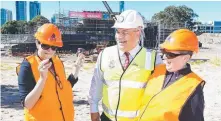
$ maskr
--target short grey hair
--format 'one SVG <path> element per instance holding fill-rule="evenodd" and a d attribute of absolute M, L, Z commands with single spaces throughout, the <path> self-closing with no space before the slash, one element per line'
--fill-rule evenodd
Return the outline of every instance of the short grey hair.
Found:
<path fill-rule="evenodd" d="M 144 43 L 145 35 L 144 29 L 140 28 L 139 27 L 140 31 L 140 36 L 139 41 L 141 45 L 141 46 L 145 46 L 141 44 Z"/>

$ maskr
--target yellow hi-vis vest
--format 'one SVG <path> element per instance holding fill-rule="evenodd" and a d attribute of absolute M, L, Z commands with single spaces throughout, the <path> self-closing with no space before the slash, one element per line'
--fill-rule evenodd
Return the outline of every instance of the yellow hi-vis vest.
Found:
<path fill-rule="evenodd" d="M 71 83 L 67 80 L 66 81 L 66 77 L 63 64 L 57 55 L 51 58 L 53 59 L 52 60 L 54 65 L 55 71 L 63 87 L 64 88 L 60 89 L 55 79 L 55 77 L 52 73 L 48 71 L 48 76 L 43 90 L 41 96 L 37 102 L 32 109 L 29 110 L 25 108 L 24 109 L 25 116 L 24 114 L 25 121 L 73 121 L 74 119 L 74 110 L 73 99 Z M 33 56 L 26 57 L 27 61 L 31 64 L 31 67 L 34 78 L 36 82 L 40 79 L 40 74 L 38 68 L 40 61 L 39 57 L 32 55 Z M 20 66 L 20 65 L 16 68 L 17 74 L 19 74 Z"/>
<path fill-rule="evenodd" d="M 162 88 L 164 81 L 166 72 L 166 68 L 164 64 L 161 64 L 155 68 L 153 75 L 151 75 L 150 80 L 149 80 L 146 88 L 145 91 L 142 102 L 142 107 L 140 112 L 139 121 L 179 121 L 179 116 L 183 108 L 183 107 L 188 100 L 189 98 L 195 90 L 198 85 L 204 86 L 205 82 L 199 77 L 194 73 L 192 72 L 181 78 L 175 82 L 164 89 L 162 89 Z"/>
<path fill-rule="evenodd" d="M 105 115 L 112 120 L 123 121 L 133 121 L 138 119 L 139 109 L 141 105 L 141 100 L 143 96 L 146 85 L 149 77 L 154 68 L 156 52 L 153 50 L 148 50 L 142 47 L 134 58 L 130 63 L 126 70 L 123 70 L 123 68 L 122 64 L 120 60 L 119 52 L 117 46 L 113 46 L 105 49 L 104 50 L 101 56 L 101 69 L 103 72 L 105 81 L 103 85 L 103 100 L 102 104 Z"/>

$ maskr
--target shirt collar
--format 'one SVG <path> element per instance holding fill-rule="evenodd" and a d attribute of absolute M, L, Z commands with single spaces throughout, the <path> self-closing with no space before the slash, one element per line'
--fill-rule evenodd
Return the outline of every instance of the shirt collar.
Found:
<path fill-rule="evenodd" d="M 141 48 L 141 45 L 140 47 L 138 43 L 137 46 L 131 50 L 129 52 L 131 57 L 132 55 L 133 59 L 135 56 Z M 124 55 L 124 52 L 119 49 L 119 53 L 121 57 L 122 56 Z"/>
<path fill-rule="evenodd" d="M 175 77 L 185 76 L 186 75 L 192 72 L 191 69 L 190 64 L 187 63 L 184 68 L 175 72 L 168 72 L 167 70 L 167 74 L 172 74 L 173 73 Z"/>

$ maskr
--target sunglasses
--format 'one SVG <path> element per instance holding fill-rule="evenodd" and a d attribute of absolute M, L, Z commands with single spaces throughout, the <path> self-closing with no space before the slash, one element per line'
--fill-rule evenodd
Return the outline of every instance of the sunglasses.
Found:
<path fill-rule="evenodd" d="M 163 52 L 161 56 L 162 60 L 164 55 L 165 55 L 167 59 L 172 59 L 182 55 L 187 55 L 187 53 L 183 53 L 177 54 L 169 52 Z"/>
<path fill-rule="evenodd" d="M 59 48 L 58 47 L 54 46 L 52 46 L 44 44 L 40 44 L 42 49 L 44 50 L 48 50 L 50 48 L 54 51 L 55 51 Z"/>

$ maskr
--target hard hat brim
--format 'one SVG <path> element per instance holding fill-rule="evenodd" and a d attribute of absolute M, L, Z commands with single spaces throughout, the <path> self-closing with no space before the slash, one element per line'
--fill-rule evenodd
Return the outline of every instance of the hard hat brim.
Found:
<path fill-rule="evenodd" d="M 185 47 L 177 47 L 173 45 L 167 43 L 163 43 L 159 45 L 161 49 L 165 49 L 171 51 L 191 51 L 197 53 L 198 52 L 198 48 L 194 48 L 193 50 L 193 48 Z"/>
<path fill-rule="evenodd" d="M 110 27 L 113 28 L 124 28 L 128 29 L 133 28 L 138 28 L 140 26 L 135 26 L 121 23 L 115 23 L 114 26 Z M 143 25 L 142 28 L 144 28 Z"/>
<path fill-rule="evenodd" d="M 110 28 L 127 28 L 125 29 L 134 28 L 139 28 L 136 26 L 132 26 L 124 25 L 120 24 L 122 25 L 115 25 Z"/>
<path fill-rule="evenodd" d="M 160 44 L 160 48 L 162 49 L 171 50 L 180 50 L 175 47 L 170 45 L 171 44 L 164 43 L 162 44 Z"/>
<path fill-rule="evenodd" d="M 42 38 L 39 36 L 35 36 L 36 39 L 40 42 L 44 44 L 52 46 L 61 47 L 63 46 L 63 42 L 52 42 L 54 43 L 44 40 L 43 36 Z"/>

